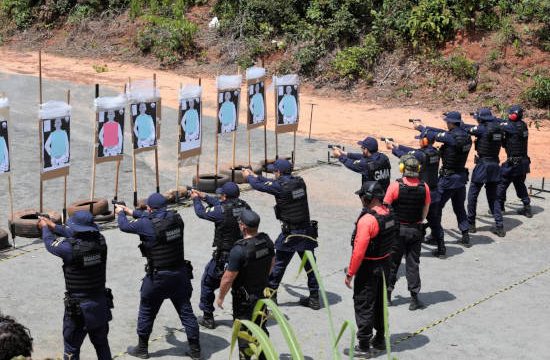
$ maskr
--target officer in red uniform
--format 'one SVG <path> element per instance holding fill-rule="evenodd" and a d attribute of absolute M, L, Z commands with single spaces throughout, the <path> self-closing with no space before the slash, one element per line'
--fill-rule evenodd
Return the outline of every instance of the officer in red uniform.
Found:
<path fill-rule="evenodd" d="M 382 186 L 376 181 L 366 181 L 356 193 L 361 198 L 363 209 L 356 223 L 356 227 L 352 237 L 352 243 L 353 251 L 346 276 L 345 281 L 346 286 L 351 288 L 351 283 L 354 276 L 354 306 L 357 328 L 358 344 L 355 348 L 355 355 L 362 358 L 370 358 L 371 339 L 373 348 L 381 350 L 385 349 L 385 344 L 383 314 L 383 278 L 388 279 L 390 267 L 390 256 L 392 245 L 396 241 L 398 226 L 397 220 L 388 207 L 381 203 L 385 193 Z M 373 337 L 373 328 L 376 329 L 376 336 Z"/>
<path fill-rule="evenodd" d="M 419 179 L 420 163 L 413 155 L 407 154 L 401 157 L 399 167 L 404 176 L 390 184 L 384 198 L 384 203 L 392 206 L 400 223 L 398 240 L 394 245 L 394 249 L 392 257 L 392 265 L 388 287 L 388 299 L 390 299 L 397 279 L 397 275 L 403 256 L 405 256 L 406 264 L 406 276 L 411 299 L 409 310 L 416 310 L 424 307 L 418 296 L 421 286 L 419 269 L 421 245 L 425 234 L 423 222 L 428 213 L 431 200 L 429 185 Z"/>

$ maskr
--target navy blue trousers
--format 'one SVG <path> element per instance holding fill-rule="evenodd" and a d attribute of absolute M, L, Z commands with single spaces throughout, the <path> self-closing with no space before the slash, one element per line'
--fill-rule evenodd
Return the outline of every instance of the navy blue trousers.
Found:
<path fill-rule="evenodd" d="M 64 360 L 78 360 L 80 355 L 80 348 L 87 334 L 96 351 L 97 359 L 100 360 L 109 360 L 112 358 L 108 340 L 109 325 L 107 321 L 101 326 L 92 330 L 89 330 L 85 327 L 84 320 L 76 321 L 65 313 L 63 320 L 64 353 Z"/>
<path fill-rule="evenodd" d="M 277 250 L 275 256 L 275 263 L 271 273 L 269 277 L 269 287 L 273 289 L 278 289 L 286 269 L 292 258 L 295 253 L 297 252 L 301 260 L 302 259 L 305 251 L 298 251 L 294 252 L 288 251 Z M 308 281 L 308 287 L 311 294 L 316 295 L 318 294 L 319 286 L 314 274 L 313 271 L 310 271 L 311 267 L 308 261 L 305 266 L 305 269 L 307 273 Z M 310 250 L 313 252 L 315 250 Z"/>
<path fill-rule="evenodd" d="M 496 227 L 503 227 L 503 218 L 501 209 L 500 202 L 497 197 L 497 189 L 499 184 L 496 182 L 471 182 L 468 193 L 468 220 L 469 224 L 475 224 L 476 216 L 477 203 L 478 197 L 480 193 L 483 186 L 485 186 L 487 200 L 488 202 L 489 208 L 495 220 Z"/>
<path fill-rule="evenodd" d="M 464 204 L 466 199 L 466 186 L 461 187 L 452 189 L 438 189 L 440 197 L 440 202 L 438 214 L 436 237 L 438 240 L 442 240 L 444 236 L 444 231 L 441 225 L 442 212 L 448 200 L 451 200 L 454 213 L 455 213 L 460 231 L 462 232 L 468 230 L 469 228 L 468 220 Z"/>
<path fill-rule="evenodd" d="M 521 199 L 521 200 L 524 205 L 530 205 L 530 200 L 525 182 L 526 178 L 526 174 L 522 175 L 510 176 L 502 176 L 502 180 L 498 186 L 497 195 L 500 204 L 504 204 L 506 197 L 506 193 L 509 186 L 513 183 L 516 193 L 517 197 Z"/>
<path fill-rule="evenodd" d="M 166 299 L 170 299 L 179 316 L 189 341 L 199 340 L 199 326 L 191 305 L 190 300 L 192 293 L 192 286 L 187 270 L 183 269 L 175 271 L 159 271 L 153 274 L 144 276 L 141 291 L 141 298 L 138 317 L 137 332 L 138 335 L 148 337 L 152 331 L 154 321 L 162 304 Z"/>
<path fill-rule="evenodd" d="M 217 262 L 213 257 L 207 264 L 204 271 L 201 281 L 201 290 L 199 308 L 204 312 L 209 313 L 213 313 L 215 309 L 214 305 L 215 297 L 215 290 L 219 288 L 220 286 L 221 279 L 223 275 L 223 269 L 219 269 L 219 266 L 217 266 Z"/>

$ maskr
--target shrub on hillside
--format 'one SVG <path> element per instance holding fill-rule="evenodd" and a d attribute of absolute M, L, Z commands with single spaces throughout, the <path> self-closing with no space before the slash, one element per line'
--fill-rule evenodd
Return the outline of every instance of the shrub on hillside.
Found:
<path fill-rule="evenodd" d="M 453 29 L 452 18 L 453 14 L 447 5 L 447 0 L 420 0 L 418 4 L 411 10 L 410 17 L 407 23 L 409 34 L 413 47 L 417 48 L 421 45 L 440 45 L 453 34 Z"/>
<path fill-rule="evenodd" d="M 0 3 L 0 13 L 8 19 L 12 19 L 17 27 L 21 29 L 26 28 L 31 25 L 33 19 L 32 12 L 32 7 L 38 2 L 34 0 L 2 0 Z"/>
<path fill-rule="evenodd" d="M 353 46 L 345 49 L 336 54 L 336 58 L 333 62 L 333 67 L 338 74 L 343 77 L 352 80 L 359 78 L 366 78 L 370 73 L 381 50 L 374 36 L 368 35 L 361 46 Z"/>
<path fill-rule="evenodd" d="M 477 68 L 476 63 L 471 60 L 467 58 L 462 54 L 454 54 L 447 59 L 441 58 L 432 61 L 432 64 L 441 69 L 451 74 L 459 79 L 466 80 L 472 79 L 476 78 L 477 74 Z"/>
<path fill-rule="evenodd" d="M 550 107 L 550 76 L 542 75 L 538 75 L 534 77 L 534 84 L 530 87 L 525 90 L 522 95 L 523 99 L 529 103 L 541 108 L 545 108 Z"/>

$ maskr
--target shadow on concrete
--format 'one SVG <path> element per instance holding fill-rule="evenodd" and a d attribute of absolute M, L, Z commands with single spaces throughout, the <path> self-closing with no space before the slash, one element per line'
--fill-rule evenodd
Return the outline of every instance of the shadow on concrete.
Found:
<path fill-rule="evenodd" d="M 166 343 L 173 346 L 173 347 L 168 348 L 149 353 L 150 357 L 153 358 L 165 356 L 184 356 L 189 349 L 187 342 L 183 342 L 177 339 L 175 333 L 178 332 L 185 333 L 177 329 L 165 327 L 167 334 L 164 339 Z M 229 347 L 230 343 L 227 339 L 207 333 L 201 332 L 200 336 L 201 346 L 201 359 L 209 359 L 214 354 Z"/>
<path fill-rule="evenodd" d="M 291 285 L 289 284 L 284 284 L 283 286 L 287 293 L 292 296 L 298 299 L 301 297 L 308 296 L 309 292 L 307 287 Z M 342 301 L 342 297 L 335 293 L 327 291 L 328 302 L 330 306 L 334 305 Z M 297 301 L 294 302 L 279 303 L 279 306 L 288 306 L 292 307 L 295 306 L 301 306 Z M 295 291 L 297 290 L 304 290 L 301 292 Z"/>
<path fill-rule="evenodd" d="M 485 245 L 493 243 L 495 241 L 491 237 L 484 235 L 479 234 L 481 228 L 478 228 L 477 232 L 473 234 L 470 234 L 470 242 L 472 246 L 479 245 Z M 445 230 L 445 233 L 455 240 L 452 242 L 446 241 L 446 244 L 454 244 L 462 246 L 460 242 L 462 235 L 458 230 Z"/>
<path fill-rule="evenodd" d="M 409 339 L 402 342 L 400 342 L 396 345 L 392 345 L 391 349 L 392 353 L 399 352 L 416 349 L 424 346 L 430 342 L 429 338 L 423 334 L 419 334 Z M 396 334 L 391 334 L 391 337 L 390 337 L 392 344 L 398 341 L 403 338 L 407 337 L 411 335 L 410 333 L 400 333 Z"/>
<path fill-rule="evenodd" d="M 448 243 L 446 243 L 446 257 L 444 258 L 447 258 L 462 254 L 465 250 L 461 247 L 455 246 L 451 246 L 450 247 Z M 435 246 L 431 246 L 424 244 L 422 244 L 422 249 L 427 250 L 420 253 L 421 257 L 434 257 L 432 253 L 432 251 L 437 249 L 437 247 Z"/>
<path fill-rule="evenodd" d="M 523 225 L 523 222 L 517 219 L 508 217 L 504 217 L 504 227 L 505 231 L 509 231 L 519 226 Z M 493 227 L 495 227 L 495 223 L 493 219 L 487 220 L 482 218 L 478 218 L 475 220 L 479 223 L 483 223 L 487 226 L 483 226 L 477 227 L 477 231 L 486 231 L 490 232 Z"/>
<path fill-rule="evenodd" d="M 280 354 L 279 359 L 282 360 L 291 360 L 293 359 L 291 355 L 286 353 L 284 354 Z M 308 356 L 304 355 L 304 360 L 313 360 L 313 358 Z"/>
<path fill-rule="evenodd" d="M 427 306 L 450 301 L 457 299 L 453 294 L 447 291 L 443 290 L 438 291 L 426 292 L 420 292 L 419 299 Z M 411 297 L 404 297 L 397 294 L 392 301 L 392 307 L 401 305 L 405 304 L 409 304 Z"/>

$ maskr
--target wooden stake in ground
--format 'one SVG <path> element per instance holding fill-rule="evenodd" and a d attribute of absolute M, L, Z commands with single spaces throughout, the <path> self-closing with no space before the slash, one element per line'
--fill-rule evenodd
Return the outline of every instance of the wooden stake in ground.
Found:
<path fill-rule="evenodd" d="M 13 220 L 14 211 L 12 183 L 11 172 L 12 172 L 11 165 L 11 151 L 12 147 L 10 145 L 11 139 L 9 135 L 10 123 L 10 116 L 8 99 L 4 93 L 0 91 L 0 99 L 5 99 L 5 103 L 0 108 L 0 137 L 4 143 L 0 146 L 5 146 L 5 157 L 1 160 L 7 160 L 7 163 L 5 163 L 0 176 L 7 175 L 8 179 L 8 193 L 11 219 Z M 13 246 L 15 249 L 15 230 L 13 222 L 10 225 L 10 230 L 13 242 Z"/>
<path fill-rule="evenodd" d="M 40 106 L 43 102 L 42 81 L 42 61 L 41 50 L 39 50 L 39 62 L 38 66 L 39 70 L 39 102 Z M 39 212 L 42 213 L 43 211 L 43 180 L 41 175 L 40 178 L 39 201 Z M 41 123 L 39 120 L 38 124 L 39 132 L 41 141 L 40 142 L 40 146 L 42 143 L 42 138 Z M 43 164 L 42 155 L 41 158 L 41 169 L 43 168 Z M 39 151 L 42 152 L 42 148 L 40 148 Z"/>
<path fill-rule="evenodd" d="M 67 220 L 67 182 L 68 172 L 65 172 L 64 177 L 64 194 L 63 213 L 63 223 L 65 224 Z M 67 104 L 70 105 L 70 90 L 71 89 L 67 90 Z"/>
<path fill-rule="evenodd" d="M 93 200 L 95 193 L 96 169 L 96 156 L 98 139 L 97 130 L 99 119 L 99 114 L 96 110 L 95 121 L 93 127 L 94 131 L 92 136 L 94 140 L 93 141 L 94 145 L 92 149 L 93 154 L 92 155 L 92 178 L 90 196 L 90 202 L 89 209 L 92 214 L 93 212 Z M 95 99 L 99 98 L 99 84 L 95 84 Z"/>

